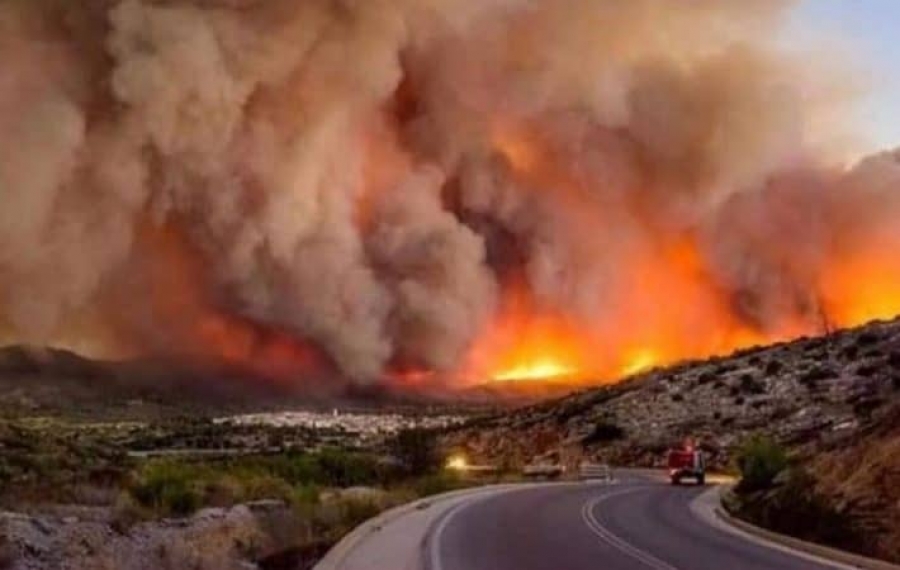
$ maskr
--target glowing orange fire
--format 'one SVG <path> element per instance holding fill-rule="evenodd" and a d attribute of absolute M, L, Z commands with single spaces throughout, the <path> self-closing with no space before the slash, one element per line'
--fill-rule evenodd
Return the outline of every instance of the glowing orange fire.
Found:
<path fill-rule="evenodd" d="M 506 305 L 491 328 L 477 341 L 473 353 L 482 375 L 496 381 L 527 381 L 540 380 L 571 383 L 609 381 L 643 372 L 654 367 L 684 359 L 726 354 L 737 349 L 784 340 L 806 334 L 818 334 L 829 328 L 859 325 L 878 318 L 890 318 L 900 313 L 900 263 L 884 256 L 858 253 L 829 267 L 820 282 L 821 314 L 805 318 L 785 316 L 778 326 L 768 330 L 755 330 L 735 317 L 722 296 L 705 276 L 702 261 L 689 242 L 681 242 L 633 265 L 627 293 L 620 303 L 622 314 L 614 316 L 615 328 L 606 330 L 602 325 L 563 316 L 537 307 L 523 286 L 517 285 L 504 294 Z"/>
<path fill-rule="evenodd" d="M 621 376 L 627 376 L 634 375 L 649 369 L 656 365 L 659 361 L 658 355 L 651 349 L 640 349 L 627 357 L 626 363 L 621 370 Z"/>
<path fill-rule="evenodd" d="M 833 326 L 856 326 L 875 319 L 891 317 L 900 313 L 900 261 L 895 254 L 896 248 L 885 247 L 883 251 L 871 251 L 859 252 L 844 259 L 835 259 L 835 270 L 823 276 L 820 286 L 826 313 Z"/>
<path fill-rule="evenodd" d="M 515 365 L 512 369 L 501 370 L 493 375 L 492 379 L 498 381 L 519 380 L 538 379 L 565 378 L 574 375 L 578 370 L 573 366 L 554 360 L 552 357 L 540 356 Z"/>
<path fill-rule="evenodd" d="M 565 303 L 537 297 L 523 271 L 501 277 L 500 305 L 495 316 L 476 338 L 460 369 L 451 373 L 469 383 L 533 381 L 573 384 L 614 380 L 687 358 L 700 358 L 843 326 L 852 326 L 900 314 L 900 258 L 896 258 L 894 244 L 881 243 L 834 253 L 813 279 L 819 312 L 801 316 L 786 314 L 765 330 L 749 325 L 736 314 L 733 301 L 710 274 L 708 262 L 690 232 L 655 231 L 649 227 L 648 234 L 659 238 L 645 239 L 628 251 L 626 262 L 615 276 L 616 282 L 598 315 L 564 312 Z M 202 261 L 174 227 L 156 228 L 146 224 L 139 237 L 139 245 L 160 262 L 149 269 L 154 286 L 147 304 L 164 323 L 171 323 L 171 336 L 187 350 L 244 366 L 271 378 L 291 378 L 331 366 L 320 349 L 286 332 L 264 327 L 244 318 L 218 311 L 211 303 Z M 579 207 L 591 200 L 589 193 L 563 171 L 541 145 L 516 130 L 505 127 L 496 131 L 493 142 L 516 176 L 547 192 L 556 192 L 573 216 L 591 215 L 592 209 Z M 390 363 L 384 377 L 395 386 L 417 387 L 439 382 L 442 374 L 402 363 Z M 385 183 L 373 183 L 360 205 L 360 225 L 366 225 L 369 203 Z M 386 154 L 369 180 L 389 179 L 394 167 Z"/>
<path fill-rule="evenodd" d="M 830 255 L 812 294 L 821 306 L 812 310 L 769 317 L 765 330 L 751 325 L 739 316 L 728 293 L 720 289 L 708 269 L 707 261 L 690 234 L 672 235 L 671 230 L 648 228 L 649 239 L 629 256 L 602 318 L 561 313 L 552 303 L 537 303 L 521 275 L 504 285 L 501 308 L 493 323 L 477 339 L 468 360 L 469 377 L 499 381 L 544 380 L 569 383 L 614 380 L 679 360 L 725 354 L 740 348 L 823 332 L 829 328 L 858 325 L 871 320 L 900 314 L 900 260 L 895 257 L 896 244 L 887 244 Z M 585 215 L 591 192 L 579 185 L 531 130 L 500 122 L 492 133 L 492 142 L 517 177 L 569 204 L 573 215 Z"/>

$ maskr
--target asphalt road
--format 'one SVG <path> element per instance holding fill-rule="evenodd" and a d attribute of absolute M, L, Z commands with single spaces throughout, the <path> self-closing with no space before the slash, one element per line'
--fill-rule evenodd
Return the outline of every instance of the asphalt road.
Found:
<path fill-rule="evenodd" d="M 616 484 L 606 485 L 594 484 L 543 486 L 516 490 L 461 504 L 432 525 L 425 543 L 426 569 L 431 570 L 833 570 L 841 566 L 814 561 L 723 530 L 691 510 L 691 504 L 706 489 L 689 486 L 677 487 L 632 476 L 628 476 Z"/>

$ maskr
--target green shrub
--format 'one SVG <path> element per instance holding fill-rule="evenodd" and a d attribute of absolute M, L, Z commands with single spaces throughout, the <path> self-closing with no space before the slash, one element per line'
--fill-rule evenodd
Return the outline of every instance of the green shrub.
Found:
<path fill-rule="evenodd" d="M 738 503 L 738 514 L 756 524 L 775 531 L 805 540 L 818 542 L 831 546 L 864 553 L 868 551 L 866 537 L 855 528 L 851 518 L 837 510 L 827 498 L 816 492 L 815 486 L 816 480 L 807 472 L 798 468 L 791 468 L 786 473 L 783 485 L 770 491 L 743 496 Z"/>
<path fill-rule="evenodd" d="M 242 500 L 280 499 L 286 502 L 293 500 L 295 493 L 295 489 L 283 479 L 270 475 L 259 475 L 246 479 L 243 484 Z"/>
<path fill-rule="evenodd" d="M 372 455 L 333 449 L 327 449 L 317 453 L 292 452 L 274 455 L 231 457 L 200 462 L 187 459 L 150 460 L 133 474 L 127 490 L 137 503 L 158 516 L 186 515 L 203 506 L 230 506 L 240 502 L 263 499 L 279 499 L 294 505 L 314 505 L 318 500 L 318 487 L 344 487 L 385 484 L 397 478 Z"/>
<path fill-rule="evenodd" d="M 737 465 L 741 474 L 741 479 L 737 487 L 737 492 L 751 492 L 771 487 L 776 476 L 788 467 L 788 457 L 785 449 L 770 437 L 758 435 L 752 437 L 742 445 L 736 457 Z"/>
<path fill-rule="evenodd" d="M 189 514 L 199 508 L 202 502 L 202 495 L 197 484 L 196 470 L 182 464 L 174 462 L 159 462 L 148 465 L 140 474 L 129 490 L 131 494 L 140 505 L 150 508 L 160 514 L 181 516 Z"/>
<path fill-rule="evenodd" d="M 139 505 L 130 493 L 122 492 L 117 498 L 112 508 L 111 527 L 118 533 L 125 534 L 136 524 L 148 518 L 149 516 L 146 508 Z M 0 564 L 0 568 L 4 567 Z"/>
<path fill-rule="evenodd" d="M 229 474 L 224 474 L 214 479 L 204 482 L 202 486 L 202 493 L 205 505 L 217 507 L 227 507 L 239 502 L 244 498 L 244 486 L 242 482 L 239 478 Z"/>
<path fill-rule="evenodd" d="M 320 503 L 320 491 L 318 487 L 314 485 L 302 485 L 300 486 L 294 487 L 291 502 L 294 507 L 300 510 L 304 510 L 314 507 Z"/>
<path fill-rule="evenodd" d="M 461 488 L 464 484 L 457 474 L 449 471 L 442 472 L 426 476 L 416 481 L 413 486 L 414 493 L 420 497 L 424 497 L 439 494 Z"/>
<path fill-rule="evenodd" d="M 317 455 L 317 459 L 322 478 L 317 481 L 307 481 L 333 486 L 346 487 L 358 485 L 369 485 L 380 482 L 382 478 L 382 471 L 374 457 L 358 453 L 346 452 L 334 449 L 325 449 Z"/>
<path fill-rule="evenodd" d="M 352 529 L 367 520 L 379 514 L 383 510 L 376 502 L 370 499 L 342 499 L 338 506 L 340 514 L 340 524 L 346 529 Z"/>
<path fill-rule="evenodd" d="M 440 458 L 437 451 L 435 434 L 431 430 L 419 429 L 410 429 L 399 432 L 389 443 L 390 451 L 402 465 L 407 476 L 421 476 L 435 471 L 440 466 Z"/>
<path fill-rule="evenodd" d="M 287 454 L 273 458 L 266 458 L 271 470 L 272 474 L 279 476 L 292 484 L 307 484 L 313 482 L 319 482 L 325 479 L 325 475 L 316 456 L 303 452 Z"/>

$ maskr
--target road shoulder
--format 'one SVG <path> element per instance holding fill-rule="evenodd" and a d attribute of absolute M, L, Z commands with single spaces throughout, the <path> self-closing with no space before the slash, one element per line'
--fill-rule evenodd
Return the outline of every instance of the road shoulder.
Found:
<path fill-rule="evenodd" d="M 422 548 L 435 523 L 460 506 L 471 501 L 483 499 L 493 495 L 528 486 L 528 484 L 501 484 L 455 491 L 418 500 L 387 511 L 363 523 L 338 542 L 314 568 L 314 570 L 383 570 L 389 568 L 400 570 L 420 570 Z"/>
<path fill-rule="evenodd" d="M 694 514 L 712 526 L 741 537 L 746 540 L 785 552 L 801 558 L 842 570 L 862 569 L 867 570 L 900 570 L 900 566 L 818 544 L 805 541 L 765 529 L 739 519 L 729 514 L 722 504 L 721 496 L 728 489 L 723 486 L 716 486 L 699 495 L 690 505 Z"/>

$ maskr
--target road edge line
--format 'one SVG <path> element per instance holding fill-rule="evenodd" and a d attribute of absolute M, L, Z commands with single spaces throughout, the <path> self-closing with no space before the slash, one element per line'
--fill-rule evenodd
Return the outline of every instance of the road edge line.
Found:
<path fill-rule="evenodd" d="M 811 542 L 763 528 L 735 516 L 728 512 L 722 503 L 723 490 L 719 491 L 714 511 L 715 515 L 724 523 L 755 537 L 810 555 L 834 562 L 866 570 L 900 570 L 900 565 L 872 558 L 816 543 Z"/>
<path fill-rule="evenodd" d="M 431 508 L 435 504 L 485 492 L 491 490 L 500 491 L 520 485 L 515 483 L 501 483 L 497 484 L 484 485 L 455 490 L 414 500 L 391 508 L 360 524 L 337 542 L 313 568 L 313 570 L 339 570 L 348 557 L 360 544 L 364 540 L 396 520 L 416 510 Z"/>
<path fill-rule="evenodd" d="M 381 513 L 357 526 L 330 548 L 323 558 L 314 566 L 312 570 L 340 570 L 341 565 L 362 540 L 403 516 L 417 510 L 424 508 L 431 508 L 432 504 L 450 500 L 470 494 L 495 485 L 489 485 L 456 490 L 418 499 L 396 506 Z M 502 489 L 505 484 L 500 484 L 495 486 Z"/>
<path fill-rule="evenodd" d="M 443 566 L 439 556 L 440 540 L 445 528 L 453 518 L 457 514 L 467 507 L 477 501 L 477 497 L 463 497 L 459 502 L 443 513 L 439 517 L 434 523 L 427 528 L 422 540 L 421 549 L 421 568 L 424 570 L 442 570 Z"/>

